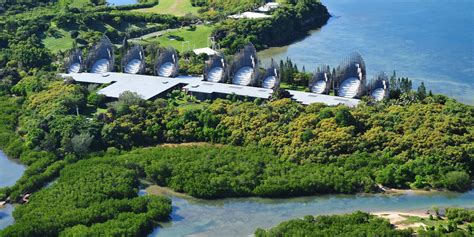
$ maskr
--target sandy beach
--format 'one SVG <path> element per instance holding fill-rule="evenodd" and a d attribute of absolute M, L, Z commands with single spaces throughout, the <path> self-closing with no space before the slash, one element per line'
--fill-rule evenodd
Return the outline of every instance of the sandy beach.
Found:
<path fill-rule="evenodd" d="M 410 216 L 415 217 L 425 218 L 429 218 L 429 214 L 426 214 L 426 211 L 420 211 L 422 210 L 418 211 L 410 211 L 400 212 L 394 211 L 376 212 L 372 213 L 372 214 L 382 218 L 389 219 L 390 223 L 396 226 L 396 228 L 401 229 L 414 228 L 426 226 L 425 224 L 421 223 L 404 224 L 403 222 Z"/>

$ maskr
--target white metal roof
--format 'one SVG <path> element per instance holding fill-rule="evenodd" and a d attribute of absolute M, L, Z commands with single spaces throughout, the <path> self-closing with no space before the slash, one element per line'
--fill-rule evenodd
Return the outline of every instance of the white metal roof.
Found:
<path fill-rule="evenodd" d="M 267 18 L 271 17 L 271 15 L 263 14 L 264 13 L 252 12 L 244 12 L 244 13 L 233 15 L 227 16 L 230 18 L 239 19 L 243 18 L 256 19 L 263 18 Z"/>
<path fill-rule="evenodd" d="M 354 107 L 357 106 L 360 101 L 360 100 L 328 95 L 322 94 L 318 94 L 314 93 L 289 90 L 289 92 L 292 96 L 293 99 L 303 104 L 308 105 L 314 103 L 323 103 L 327 105 L 333 106 L 337 105 L 342 104 L 346 105 L 350 107 Z"/>
<path fill-rule="evenodd" d="M 180 84 L 187 85 L 183 88 L 190 92 L 205 93 L 210 94 L 214 93 L 227 94 L 233 94 L 255 98 L 269 99 L 274 90 L 264 88 L 212 82 L 204 81 L 202 77 L 181 76 L 174 78 L 121 73 L 116 73 L 110 72 L 105 74 L 83 73 L 62 74 L 63 77 L 72 77 L 75 81 L 88 83 L 103 84 L 113 83 L 97 92 L 112 98 L 118 98 L 120 94 L 126 91 L 135 92 L 144 99 L 150 99 Z M 306 105 L 314 103 L 323 103 L 331 106 L 335 105 L 344 104 L 350 107 L 355 107 L 361 100 L 307 92 L 288 90 L 294 100 Z"/>
<path fill-rule="evenodd" d="M 218 52 L 210 48 L 197 48 L 199 49 L 194 49 L 193 52 L 198 55 L 203 53 L 212 56 L 210 55 L 214 55 L 218 54 Z"/>
<path fill-rule="evenodd" d="M 98 91 L 99 94 L 102 94 L 112 98 L 118 98 L 120 94 L 126 91 L 135 92 L 144 99 L 150 99 L 180 84 L 187 84 L 200 82 L 203 77 L 197 77 L 181 76 L 174 78 L 170 78 L 154 76 L 120 73 L 113 73 L 112 72 L 103 74 L 85 73 L 62 74 L 63 77 L 72 77 L 75 81 L 88 83 L 103 84 L 114 83 Z"/>
<path fill-rule="evenodd" d="M 183 88 L 190 92 L 204 93 L 209 94 L 217 93 L 224 94 L 235 94 L 241 96 L 246 96 L 250 97 L 255 98 L 269 99 L 273 91 L 272 89 L 267 89 L 258 87 L 244 86 L 231 84 L 219 83 L 203 81 L 204 82 L 194 83 Z"/>
<path fill-rule="evenodd" d="M 257 7 L 257 11 L 262 12 L 268 12 L 279 7 L 280 5 L 279 3 L 273 2 L 269 2 L 264 5 L 258 8 Z"/>

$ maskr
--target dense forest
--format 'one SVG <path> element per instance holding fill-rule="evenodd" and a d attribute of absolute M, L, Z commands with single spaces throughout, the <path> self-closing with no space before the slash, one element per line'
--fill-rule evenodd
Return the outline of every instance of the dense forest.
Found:
<path fill-rule="evenodd" d="M 91 235 L 144 236 L 160 221 L 166 220 L 171 210 L 170 199 L 155 197 L 138 197 L 137 193 L 141 179 L 201 198 L 214 198 L 248 196 L 281 197 L 330 193 L 380 192 L 379 185 L 395 188 L 417 188 L 465 191 L 471 188 L 474 166 L 474 108 L 441 95 L 434 95 L 421 86 L 415 92 L 409 79 L 391 76 L 391 99 L 375 102 L 365 97 L 357 108 L 316 104 L 304 106 L 284 96 L 284 89 L 275 93 L 270 101 L 241 99 L 234 96 L 212 101 L 201 101 L 180 91 L 173 91 L 168 96 L 149 101 L 142 100 L 137 94 L 125 92 L 114 102 L 97 93 L 101 86 L 79 84 L 59 76 L 64 52 L 52 53 L 43 43 L 45 38 L 66 33 L 71 37 L 74 46 L 88 48 L 105 34 L 118 44 L 124 38 L 189 24 L 189 17 L 133 12 L 129 10 L 157 3 L 147 1 L 132 6 L 114 7 L 104 5 L 102 1 L 84 1 L 85 5 L 75 5 L 79 1 L 8 1 L 1 10 L 4 14 L 0 15 L 0 148 L 11 158 L 18 159 L 29 167 L 14 186 L 0 189 L 0 201 L 10 198 L 11 202 L 21 203 L 25 194 L 32 194 L 28 204 L 19 206 L 14 212 L 15 224 L 0 232 L 1 236 L 87 236 Z M 218 20 L 214 36 L 229 54 L 246 42 L 253 42 L 260 48 L 287 43 L 291 39 L 283 36 L 297 36 L 304 31 L 292 32 L 298 28 L 306 29 L 324 24 L 328 17 L 326 8 L 315 0 L 292 1 L 273 13 L 273 19 L 232 21 Z M 284 83 L 288 86 L 306 86 L 311 75 L 288 60 L 280 62 Z M 180 52 L 181 73 L 198 74 L 202 71 L 206 57 L 188 52 Z M 209 13 L 220 9 L 225 12 L 235 13 L 238 1 L 201 1 L 203 19 L 215 20 Z M 359 213 L 342 218 L 372 220 L 356 233 L 372 233 L 374 227 L 398 233 L 384 222 Z M 151 64 L 159 45 L 151 44 L 146 47 L 147 63 Z M 164 143 L 178 143 L 205 142 L 198 146 L 154 147 Z M 253 8 L 259 1 L 245 1 L 241 10 Z M 463 218 L 466 214 L 453 214 Z M 323 12 L 313 16 L 314 11 Z"/>
<path fill-rule="evenodd" d="M 457 208 L 448 208 L 446 211 L 446 217 L 449 223 L 446 227 L 440 225 L 435 227 L 430 225 L 416 233 L 412 229 L 398 230 L 385 219 L 361 212 L 356 212 L 351 214 L 313 217 L 314 216 L 307 216 L 301 219 L 290 220 L 281 223 L 275 227 L 268 230 L 259 229 L 255 232 L 255 236 L 259 237 L 286 236 L 404 236 L 408 237 L 415 236 L 430 237 L 453 236 L 465 237 L 474 235 L 474 226 L 471 224 L 474 211 Z M 457 224 L 463 224 L 468 226 L 465 228 L 459 228 Z"/>
<path fill-rule="evenodd" d="M 474 119 L 472 106 L 462 104 L 440 95 L 431 95 L 420 101 L 415 91 L 398 98 L 374 104 L 370 100 L 352 109 L 342 106 L 331 107 L 320 104 L 303 106 L 289 99 L 274 100 L 270 102 L 257 101 L 249 102 L 232 99 L 201 102 L 190 96 L 178 91 L 171 94 L 169 99 L 160 99 L 146 102 L 133 93 L 124 93 L 117 102 L 104 104 L 103 98 L 96 93 L 98 88 L 65 82 L 48 73 L 38 77 L 26 77 L 11 89 L 24 98 L 20 113 L 20 103 L 9 105 L 2 114 L 14 121 L 4 120 L 8 127 L 16 127 L 17 136 L 3 136 L 5 153 L 31 166 L 15 186 L 2 190 L 3 196 L 11 196 L 16 199 L 22 194 L 40 189 L 45 182 L 56 176 L 58 171 L 65 165 L 87 157 L 88 153 L 113 147 L 122 150 L 164 143 L 205 142 L 225 144 L 235 146 L 256 146 L 279 158 L 255 160 L 266 166 L 276 161 L 281 162 L 274 168 L 276 177 L 257 179 L 263 185 L 260 189 L 250 186 L 250 192 L 227 191 L 223 193 L 197 192 L 196 196 L 211 198 L 215 197 L 256 195 L 267 196 L 290 196 L 320 193 L 338 193 L 373 192 L 378 190 L 377 184 L 395 188 L 440 188 L 463 191 L 469 189 L 474 165 L 472 152 Z M 17 122 L 11 114 L 19 114 Z M 97 105 L 107 108 L 97 110 Z M 31 91 L 40 88 L 39 92 Z"/>
<path fill-rule="evenodd" d="M 138 175 L 136 171 L 110 163 L 104 163 L 85 161 L 69 166 L 62 170 L 60 178 L 49 187 L 44 188 L 32 196 L 28 204 L 19 206 L 14 212 L 15 224 L 1 231 L 0 235 L 24 237 L 31 236 L 143 236 L 149 233 L 156 225 L 156 221 L 166 221 L 171 211 L 171 202 L 168 198 L 153 196 L 138 197 Z"/>

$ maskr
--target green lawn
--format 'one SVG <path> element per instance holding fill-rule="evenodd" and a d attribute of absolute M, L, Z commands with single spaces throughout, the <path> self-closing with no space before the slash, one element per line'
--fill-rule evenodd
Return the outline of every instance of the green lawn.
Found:
<path fill-rule="evenodd" d="M 70 33 L 62 29 L 59 29 L 54 36 L 50 36 L 46 37 L 43 41 L 44 46 L 53 52 L 56 52 L 60 50 L 64 51 L 65 50 L 71 49 L 73 46 L 73 40 L 70 35 Z"/>
<path fill-rule="evenodd" d="M 90 4 L 90 0 L 59 0 L 59 4 L 62 6 L 66 6 L 67 5 L 68 7 L 81 8 L 89 4 Z"/>
<path fill-rule="evenodd" d="M 188 48 L 188 44 L 190 50 L 197 48 L 209 47 L 208 43 L 208 39 L 211 35 L 213 28 L 212 26 L 207 26 L 201 25 L 192 30 L 188 27 L 170 32 L 166 33 L 161 36 L 144 40 L 142 42 L 146 43 L 153 42 L 158 42 L 161 46 L 168 47 L 170 46 L 174 48 L 179 51 L 186 51 Z"/>
<path fill-rule="evenodd" d="M 197 7 L 193 7 L 190 0 L 160 0 L 158 5 L 155 6 L 150 8 L 146 8 L 134 10 L 134 11 L 143 12 L 154 13 L 165 14 L 169 14 L 178 16 L 182 16 L 188 13 L 197 14 L 197 12 L 199 8 Z"/>

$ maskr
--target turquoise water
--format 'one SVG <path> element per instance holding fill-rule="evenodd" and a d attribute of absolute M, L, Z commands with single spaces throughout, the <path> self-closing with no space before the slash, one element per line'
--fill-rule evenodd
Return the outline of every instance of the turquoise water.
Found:
<path fill-rule="evenodd" d="M 25 167 L 13 161 L 8 159 L 4 153 L 0 150 L 0 188 L 4 187 L 11 186 L 21 177 L 25 169 Z M 13 224 L 12 212 L 14 208 L 12 205 L 7 205 L 6 207 L 0 208 L 0 229 L 2 229 L 9 225 Z"/>
<path fill-rule="evenodd" d="M 453 206 L 474 208 L 474 190 L 464 194 L 446 193 L 417 195 L 413 193 L 401 195 L 333 195 L 284 199 L 243 198 L 208 201 L 192 199 L 188 200 L 172 196 L 173 207 L 172 222 L 163 223 L 148 237 L 199 236 L 221 237 L 228 236 L 247 236 L 253 234 L 256 228 L 268 228 L 274 226 L 283 221 L 294 218 L 298 218 L 308 215 L 335 214 L 352 212 L 358 210 L 373 212 L 378 211 L 393 211 L 426 210 L 434 206 L 440 207 Z"/>
<path fill-rule="evenodd" d="M 115 5 L 116 6 L 123 5 L 136 4 L 139 2 L 136 0 L 110 0 L 106 1 L 111 5 Z"/>
<path fill-rule="evenodd" d="M 289 57 L 301 67 L 304 65 L 307 70 L 313 70 L 319 65 L 325 63 L 336 67 L 346 55 L 353 51 L 359 51 L 366 61 L 369 79 L 378 72 L 383 70 L 390 74 L 394 70 L 398 71 L 398 75 L 411 78 L 417 84 L 422 81 L 435 92 L 448 95 L 466 103 L 474 104 L 474 2 L 470 0 L 456 0 L 445 2 L 430 0 L 399 0 L 391 1 L 369 0 L 322 0 L 334 17 L 320 30 L 311 32 L 309 36 L 287 47 L 273 48 L 258 53 L 263 63 L 268 64 L 270 58 L 281 59 Z"/>

